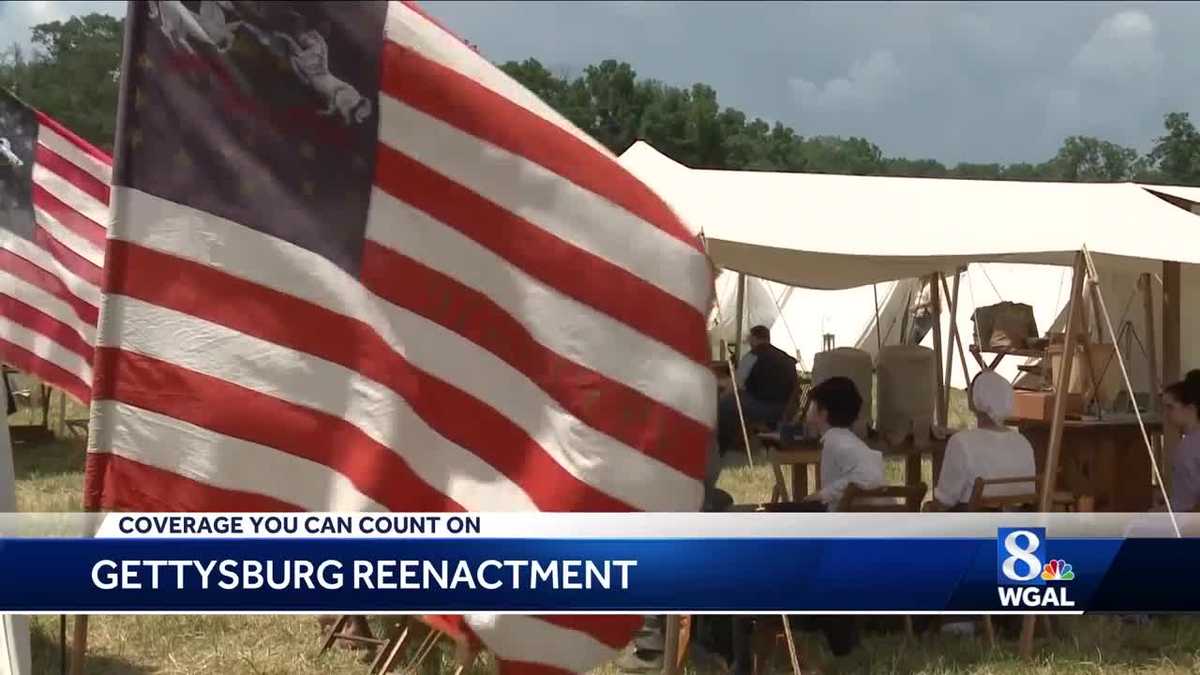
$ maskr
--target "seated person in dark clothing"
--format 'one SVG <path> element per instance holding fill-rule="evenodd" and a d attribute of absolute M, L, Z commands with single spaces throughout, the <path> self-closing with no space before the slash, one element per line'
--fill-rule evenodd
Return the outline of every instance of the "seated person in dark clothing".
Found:
<path fill-rule="evenodd" d="M 736 382 L 744 419 L 747 424 L 764 423 L 773 426 L 778 423 L 797 383 L 796 360 L 771 344 L 769 329 L 761 325 L 751 328 L 749 336 L 750 351 L 741 358 L 736 375 Z M 718 442 L 722 453 L 739 444 L 741 432 L 736 400 L 733 391 L 721 396 L 718 403 Z"/>

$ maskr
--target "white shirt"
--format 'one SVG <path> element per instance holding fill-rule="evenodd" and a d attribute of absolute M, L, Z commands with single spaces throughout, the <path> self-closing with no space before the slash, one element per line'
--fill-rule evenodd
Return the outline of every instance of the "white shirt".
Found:
<path fill-rule="evenodd" d="M 852 483 L 868 489 L 881 486 L 884 482 L 883 461 L 881 453 L 870 448 L 850 429 L 838 428 L 830 428 L 822 437 L 822 443 L 820 473 L 822 488 L 816 495 L 817 499 L 835 509 L 847 486 Z"/>
<path fill-rule="evenodd" d="M 969 502 L 977 478 L 988 480 L 1036 476 L 1036 470 L 1033 450 L 1028 440 L 1017 431 L 1007 430 L 974 429 L 958 432 L 948 441 L 939 480 L 934 492 L 935 500 L 944 505 L 950 507 Z M 1033 493 L 1036 486 L 1026 483 L 1016 483 L 989 487 L 986 496 L 1004 496 Z"/>

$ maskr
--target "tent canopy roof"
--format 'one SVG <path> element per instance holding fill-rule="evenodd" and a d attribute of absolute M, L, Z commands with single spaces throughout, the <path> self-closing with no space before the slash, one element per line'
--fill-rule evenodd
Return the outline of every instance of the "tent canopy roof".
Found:
<path fill-rule="evenodd" d="M 688 169 L 640 140 L 621 156 L 621 163 L 663 197 L 691 227 L 703 232 L 713 259 L 719 266 L 795 286 L 836 289 L 907 278 L 984 261 L 1071 265 L 1076 252 L 1085 247 L 1109 264 L 1128 263 L 1135 266 L 1165 260 L 1200 264 L 1200 219 L 1132 183 L 1100 184 L 968 180 Z M 1200 188 L 1154 187 L 1157 191 L 1200 202 Z"/>

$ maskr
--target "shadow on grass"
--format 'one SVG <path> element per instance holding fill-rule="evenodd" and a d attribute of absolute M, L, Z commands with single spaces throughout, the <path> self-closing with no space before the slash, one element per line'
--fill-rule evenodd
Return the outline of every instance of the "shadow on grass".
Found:
<path fill-rule="evenodd" d="M 1032 659 L 1027 661 L 1018 656 L 1016 639 L 1020 624 L 998 628 L 1000 635 L 994 650 L 988 648 L 981 637 L 956 636 L 935 632 L 923 634 L 912 641 L 897 633 L 867 632 L 860 649 L 841 659 L 832 659 L 819 636 L 808 634 L 803 639 L 810 655 L 817 657 L 827 675 L 862 673 L 901 675 L 922 674 L 934 675 L 983 674 L 993 675 L 1094 674 L 1167 674 L 1200 672 L 1200 621 L 1195 617 L 1156 617 L 1147 625 L 1130 625 L 1115 617 L 1092 616 L 1088 617 L 1061 617 L 1055 621 L 1055 637 L 1048 638 L 1039 631 Z"/>
<path fill-rule="evenodd" d="M 37 444 L 27 443 L 16 444 L 13 448 L 15 474 L 18 481 L 83 473 L 86 451 L 84 441 L 80 439 L 53 439 L 46 442 Z"/>
<path fill-rule="evenodd" d="M 31 628 L 32 667 L 34 675 L 57 675 L 66 671 L 63 666 L 58 617 L 54 617 L 52 624 L 54 633 L 49 635 L 45 625 L 35 622 Z M 148 675 L 154 671 L 119 658 L 106 655 L 93 654 L 87 656 L 85 672 L 89 675 Z M 68 617 L 67 626 L 67 639 L 70 640 L 72 621 Z"/>

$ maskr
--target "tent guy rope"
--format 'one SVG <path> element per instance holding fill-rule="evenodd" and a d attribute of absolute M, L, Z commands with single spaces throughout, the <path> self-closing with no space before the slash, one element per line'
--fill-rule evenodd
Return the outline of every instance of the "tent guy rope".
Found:
<path fill-rule="evenodd" d="M 1090 252 L 1085 245 L 1082 250 L 1087 264 L 1087 271 L 1090 281 L 1095 284 L 1096 295 L 1108 330 L 1114 341 L 1114 349 L 1124 382 L 1131 399 L 1134 403 L 1132 407 L 1149 456 L 1150 463 L 1174 531 L 1176 538 L 1182 537 L 1175 513 L 1172 507 L 1144 420 L 1137 405 L 1134 390 L 1124 358 L 1117 343 L 1117 337 L 1099 285 L 1099 276 Z"/>

